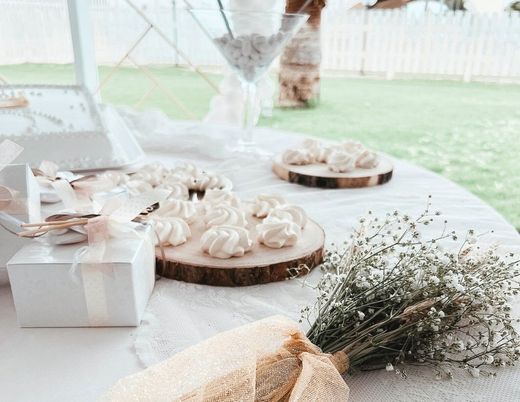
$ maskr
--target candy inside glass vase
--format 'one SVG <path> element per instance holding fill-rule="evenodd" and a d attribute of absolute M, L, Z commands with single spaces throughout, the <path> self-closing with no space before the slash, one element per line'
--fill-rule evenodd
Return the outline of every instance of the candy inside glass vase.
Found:
<path fill-rule="evenodd" d="M 267 70 L 276 56 L 280 53 L 283 45 L 286 41 L 288 34 L 280 31 L 274 34 L 263 35 L 258 33 L 236 36 L 227 33 L 222 36 L 215 39 L 214 42 L 231 67 L 235 70 L 244 81 L 249 82 L 256 82 Z"/>
<path fill-rule="evenodd" d="M 252 130 L 255 124 L 256 117 L 255 108 L 256 83 L 266 73 L 273 61 L 282 51 L 286 44 L 302 26 L 307 19 L 309 15 L 256 11 L 237 11 L 218 9 L 189 9 L 191 14 L 202 29 L 211 40 L 231 67 L 237 74 L 241 81 L 246 94 L 246 104 L 243 128 L 238 144 L 233 146 L 232 150 L 248 153 L 260 156 L 268 156 L 268 153 L 258 148 L 254 142 Z"/>

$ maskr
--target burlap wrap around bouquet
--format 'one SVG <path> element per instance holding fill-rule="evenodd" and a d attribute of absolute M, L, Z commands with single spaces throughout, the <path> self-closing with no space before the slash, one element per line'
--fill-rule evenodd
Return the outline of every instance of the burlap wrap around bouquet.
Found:
<path fill-rule="evenodd" d="M 343 402 L 348 400 L 349 388 L 341 376 L 347 369 L 347 359 L 345 354 L 330 355 L 322 353 L 320 349 L 308 340 L 295 323 L 281 316 L 274 316 L 217 335 L 183 351 L 163 362 L 119 381 L 101 400 L 105 402 L 110 401 L 142 401 L 223 402 L 275 401 L 300 402 Z"/>

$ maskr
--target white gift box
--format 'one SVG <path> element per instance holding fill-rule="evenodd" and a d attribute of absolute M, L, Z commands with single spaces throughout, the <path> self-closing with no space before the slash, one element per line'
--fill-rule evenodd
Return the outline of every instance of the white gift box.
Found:
<path fill-rule="evenodd" d="M 0 172 L 0 189 L 5 192 L 0 196 L 0 211 L 9 215 L 23 222 L 37 222 L 41 220 L 40 205 L 40 193 L 39 186 L 28 165 L 24 164 L 6 165 Z M 12 229 L 4 223 L 0 221 L 0 269 L 4 269 L 8 260 L 23 246 L 31 241 L 29 240 L 20 238 L 6 229 Z M 6 195 L 13 198 L 8 203 L 5 199 Z"/>
<path fill-rule="evenodd" d="M 152 227 L 143 225 L 138 231 L 142 236 L 107 239 L 102 263 L 90 263 L 80 262 L 72 269 L 74 261 L 83 260 L 79 256 L 86 243 L 67 245 L 51 245 L 35 241 L 19 250 L 8 263 L 7 267 L 19 324 L 23 327 L 84 327 L 107 326 L 138 326 L 140 322 L 155 282 L 155 256 L 154 247 L 151 240 Z"/>

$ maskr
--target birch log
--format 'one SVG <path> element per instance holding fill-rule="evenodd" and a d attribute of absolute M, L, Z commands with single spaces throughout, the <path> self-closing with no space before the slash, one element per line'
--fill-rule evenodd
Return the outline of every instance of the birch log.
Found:
<path fill-rule="evenodd" d="M 307 0 L 286 0 L 286 13 L 304 12 L 310 15 L 308 21 L 287 45 L 281 57 L 279 78 L 280 86 L 279 105 L 285 107 L 306 107 L 314 105 L 319 100 L 320 88 L 320 64 L 321 60 L 320 37 L 320 29 L 321 11 L 325 4 L 325 0 L 313 0 L 301 11 Z"/>

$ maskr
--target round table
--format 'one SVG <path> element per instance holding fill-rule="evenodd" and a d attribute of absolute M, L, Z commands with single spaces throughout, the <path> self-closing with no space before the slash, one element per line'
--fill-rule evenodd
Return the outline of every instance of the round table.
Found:
<path fill-rule="evenodd" d="M 137 371 L 218 332 L 274 314 L 284 314 L 297 320 L 301 307 L 313 301 L 313 292 L 296 280 L 242 288 L 222 288 L 190 284 L 163 279 L 158 281 L 140 328 L 19 328 L 5 271 L 0 272 L 0 399 L 7 401 L 93 401 L 120 378 Z M 171 121 L 156 113 L 134 114 L 128 111 L 121 112 L 146 150 L 148 161 L 161 161 L 169 165 L 186 161 L 223 173 L 232 179 L 237 193 L 243 199 L 251 199 L 258 193 L 276 193 L 305 208 L 309 215 L 324 227 L 328 242 L 339 242 L 347 238 L 357 219 L 369 210 L 381 214 L 398 209 L 414 215 L 422 212 L 431 194 L 434 210 L 440 210 L 454 229 L 463 232 L 471 228 L 479 232 L 494 231 L 488 242 L 500 242 L 509 250 L 520 251 L 520 237 L 513 227 L 488 205 L 457 185 L 431 172 L 396 159 L 394 177 L 388 184 L 367 189 L 326 190 L 299 186 L 282 181 L 270 171 L 270 162 L 225 154 L 222 145 L 236 135 L 235 131 L 191 123 Z M 520 374 L 517 369 L 502 369 L 494 379 L 472 379 L 462 372 L 451 382 L 435 380 L 432 370 L 408 369 L 408 379 L 403 379 L 393 372 L 379 371 L 346 376 L 352 401 L 409 400 L 520 400 L 520 388 L 515 380 Z M 278 152 L 301 141 L 301 137 L 266 129 L 257 129 L 257 138 L 262 147 Z M 314 281 L 319 274 L 316 269 L 309 279 Z"/>

